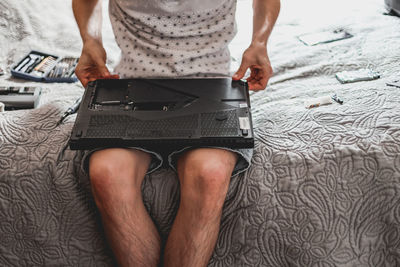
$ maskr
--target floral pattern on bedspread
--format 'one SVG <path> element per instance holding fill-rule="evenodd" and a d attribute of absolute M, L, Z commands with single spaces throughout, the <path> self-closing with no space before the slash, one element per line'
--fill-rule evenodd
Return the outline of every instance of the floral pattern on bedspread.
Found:
<path fill-rule="evenodd" d="M 360 23 L 343 23 L 356 37 L 335 43 L 307 48 L 294 37 L 301 27 L 289 19 L 283 19 L 273 31 L 287 35 L 273 36 L 270 51 L 275 73 L 267 90 L 250 94 L 256 138 L 255 149 L 251 167 L 247 172 L 232 179 L 223 211 L 219 238 L 209 265 L 216 266 L 400 266 L 400 89 L 385 84 L 398 79 L 400 55 L 400 18 L 384 16 L 377 7 L 376 11 L 368 9 Z M 99 216 L 90 191 L 89 179 L 81 173 L 79 163 L 83 153 L 69 150 L 67 143 L 75 116 L 71 116 L 60 126 L 55 126 L 61 114 L 83 91 L 77 84 L 43 85 L 43 95 L 40 107 L 34 110 L 13 111 L 0 114 L 0 266 L 113 266 L 115 262 L 105 240 Z M 145 178 L 142 190 L 145 204 L 165 242 L 179 204 L 179 183 L 173 170 L 158 170 Z M 0 21 L 0 33 L 12 30 L 6 37 L 16 42 L 23 31 L 33 38 L 39 23 L 34 15 L 31 31 L 26 25 L 28 18 L 19 13 L 18 1 L 7 1 L 7 5 L 0 3 L 0 14 L 13 18 L 21 24 L 13 25 Z M 333 76 L 338 71 L 355 69 L 368 66 L 379 71 L 383 77 L 374 81 L 341 85 Z M 308 110 L 302 105 L 306 98 L 331 94 L 335 92 L 343 98 L 344 105 L 334 104 Z M 0 64 L 8 64 L 5 60 L 16 61 L 18 51 L 0 41 L 1 53 Z M 1 83 L 10 84 L 14 81 L 0 77 Z M 368 0 L 369 5 L 377 6 L 380 1 Z M 56 5 L 62 6 L 61 1 L 54 1 Z M 38 9 L 41 3 L 31 4 Z M 71 26 L 69 32 L 77 30 Z"/>

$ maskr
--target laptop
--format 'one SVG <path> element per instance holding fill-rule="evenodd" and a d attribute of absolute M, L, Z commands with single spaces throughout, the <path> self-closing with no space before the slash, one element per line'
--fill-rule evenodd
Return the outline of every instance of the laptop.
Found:
<path fill-rule="evenodd" d="M 159 150 L 191 146 L 195 147 L 208 146 L 220 146 L 234 148 L 254 148 L 254 140 L 248 86 L 245 81 L 233 81 L 228 78 L 202 79 L 102 79 L 89 83 L 84 94 L 69 141 L 70 148 L 74 150 L 81 150 L 111 147 L 140 147 Z"/>

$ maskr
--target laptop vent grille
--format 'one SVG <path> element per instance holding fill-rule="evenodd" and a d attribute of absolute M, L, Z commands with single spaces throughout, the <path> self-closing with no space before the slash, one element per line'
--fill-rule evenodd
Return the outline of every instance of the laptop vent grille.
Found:
<path fill-rule="evenodd" d="M 154 137 L 181 137 L 193 135 L 198 127 L 198 115 L 191 115 L 159 120 L 139 120 L 129 116 L 107 115 L 93 115 L 90 120 L 90 127 L 87 133 L 87 137 L 121 137 L 126 136 L 139 138 Z"/>

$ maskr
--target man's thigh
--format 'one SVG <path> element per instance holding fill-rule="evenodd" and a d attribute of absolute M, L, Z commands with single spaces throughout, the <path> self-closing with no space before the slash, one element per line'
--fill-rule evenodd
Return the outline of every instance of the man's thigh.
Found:
<path fill-rule="evenodd" d="M 147 153 L 136 149 L 124 148 L 110 148 L 96 151 L 91 154 L 89 161 L 89 165 L 90 165 L 96 162 L 107 163 L 112 164 L 119 167 L 120 166 L 132 165 L 131 163 L 145 164 L 149 162 L 151 156 Z"/>

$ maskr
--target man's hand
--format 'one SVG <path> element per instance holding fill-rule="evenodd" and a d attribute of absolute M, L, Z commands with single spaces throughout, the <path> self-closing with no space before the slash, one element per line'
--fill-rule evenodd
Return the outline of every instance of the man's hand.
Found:
<path fill-rule="evenodd" d="M 81 56 L 75 71 L 76 75 L 81 82 L 85 88 L 89 82 L 98 79 L 119 79 L 119 75 L 111 75 L 105 64 L 106 60 L 106 53 L 100 41 L 93 39 L 89 40 L 85 40 Z"/>
<path fill-rule="evenodd" d="M 247 80 L 250 90 L 262 90 L 266 88 L 269 79 L 272 75 L 273 71 L 268 57 L 266 46 L 262 44 L 256 44 L 252 43 L 248 49 L 243 53 L 241 65 L 238 70 L 233 77 L 233 80 L 238 80 L 243 78 L 248 68 L 250 67 L 251 73 Z"/>
<path fill-rule="evenodd" d="M 272 75 L 272 69 L 267 52 L 267 42 L 277 18 L 280 10 L 280 0 L 253 0 L 253 30 L 251 46 L 244 52 L 240 68 L 232 78 L 235 80 L 242 79 L 249 67 L 251 71 L 250 77 L 247 78 L 250 90 L 262 90 L 266 88 L 269 79 Z"/>

